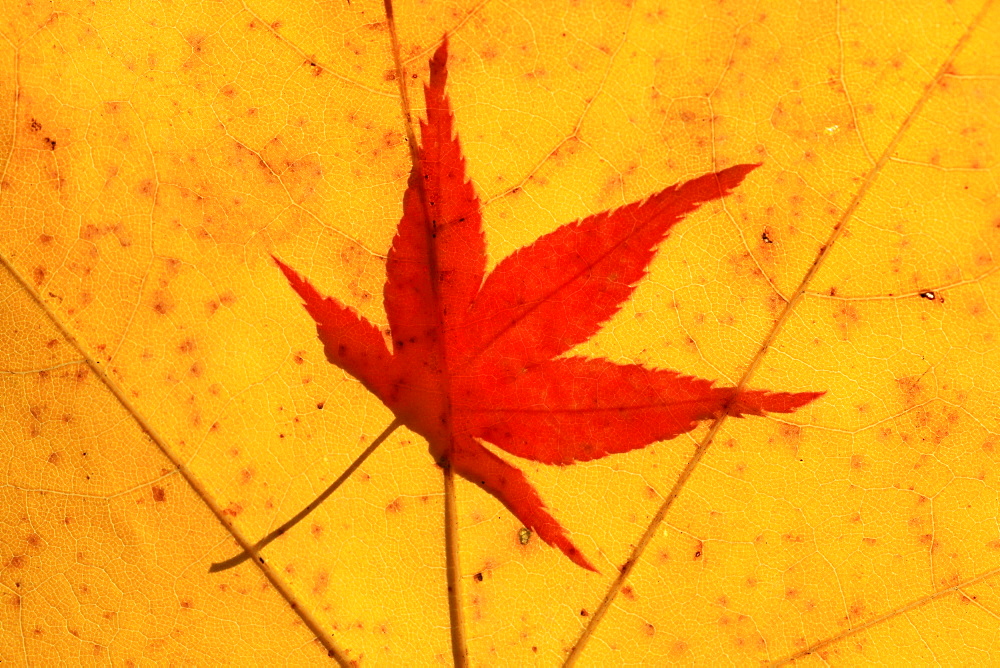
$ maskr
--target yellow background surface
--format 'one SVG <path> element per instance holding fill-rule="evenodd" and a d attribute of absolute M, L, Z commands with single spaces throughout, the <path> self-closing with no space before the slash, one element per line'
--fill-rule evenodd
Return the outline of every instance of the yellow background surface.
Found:
<path fill-rule="evenodd" d="M 741 162 L 763 163 L 730 198 L 701 208 L 670 235 L 631 302 L 577 353 L 672 369 L 733 384 L 788 391 L 826 390 L 828 395 L 792 416 L 726 420 L 581 656 L 581 665 L 929 663 L 966 664 L 1000 661 L 1000 394 L 1000 197 L 1000 10 L 976 1 L 866 2 L 400 2 L 394 8 L 410 99 L 419 114 L 428 59 L 445 31 L 451 35 L 449 91 L 471 178 L 482 199 L 490 265 L 562 223 L 644 197 L 672 183 Z M 441 478 L 421 439 L 401 429 L 317 512 L 261 553 L 267 562 L 209 574 L 209 565 L 239 552 L 234 534 L 252 543 L 309 503 L 392 420 L 389 412 L 357 382 L 326 362 L 312 322 L 268 256 L 275 254 L 381 326 L 384 259 L 399 217 L 410 160 L 385 14 L 380 2 L 30 2 L 0 2 L 0 610 L 0 661 L 12 665 L 303 665 L 329 662 L 307 619 L 360 665 L 450 665 Z M 601 574 L 586 573 L 536 538 L 520 543 L 518 522 L 497 501 L 459 480 L 460 540 L 469 650 L 473 666 L 558 665 L 565 659 L 708 427 L 668 442 L 566 469 L 518 462 Z"/>

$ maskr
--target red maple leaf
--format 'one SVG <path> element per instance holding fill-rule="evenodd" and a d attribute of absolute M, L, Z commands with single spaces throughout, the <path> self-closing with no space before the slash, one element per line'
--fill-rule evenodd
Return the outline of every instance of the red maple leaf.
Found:
<path fill-rule="evenodd" d="M 792 412 L 823 394 L 740 391 L 668 370 L 617 364 L 604 359 L 559 356 L 594 335 L 630 295 L 671 228 L 701 204 L 728 195 L 757 165 L 739 165 L 664 189 L 646 199 L 563 226 L 513 253 L 485 277 L 486 252 L 478 198 L 467 177 L 446 94 L 447 40 L 430 61 L 430 84 L 424 87 L 428 119 L 420 124 L 422 144 L 403 199 L 403 215 L 387 259 L 384 304 L 391 332 L 391 352 L 378 328 L 341 302 L 321 295 L 304 277 L 274 258 L 314 320 L 328 360 L 362 382 L 410 429 L 426 438 L 433 458 L 498 498 L 523 524 L 585 569 L 596 570 L 571 541 L 522 472 L 480 444 L 486 441 L 514 455 L 547 464 L 566 465 L 633 450 L 692 430 L 698 421 L 718 417 Z"/>

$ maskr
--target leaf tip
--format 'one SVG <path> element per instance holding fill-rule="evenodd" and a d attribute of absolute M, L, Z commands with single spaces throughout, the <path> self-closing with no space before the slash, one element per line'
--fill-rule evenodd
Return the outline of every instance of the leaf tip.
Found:
<path fill-rule="evenodd" d="M 431 75 L 431 88 L 439 87 L 443 90 L 447 74 L 448 46 L 448 35 L 445 31 L 440 45 L 436 50 L 429 64 Z"/>
<path fill-rule="evenodd" d="M 800 408 L 825 395 L 826 391 L 792 393 L 784 392 L 752 391 L 745 391 L 736 396 L 728 407 L 729 414 L 735 417 L 742 417 L 746 415 L 763 415 L 767 413 L 792 413 Z"/>
<path fill-rule="evenodd" d="M 576 564 L 584 569 L 595 573 L 600 574 L 600 571 L 594 567 L 584 555 L 574 546 L 570 542 L 570 546 L 568 549 L 559 544 L 559 546 L 567 557 Z"/>
<path fill-rule="evenodd" d="M 722 195 L 726 195 L 742 183 L 743 180 L 753 171 L 762 166 L 763 163 L 748 163 L 740 164 L 718 171 L 716 175 Z"/>

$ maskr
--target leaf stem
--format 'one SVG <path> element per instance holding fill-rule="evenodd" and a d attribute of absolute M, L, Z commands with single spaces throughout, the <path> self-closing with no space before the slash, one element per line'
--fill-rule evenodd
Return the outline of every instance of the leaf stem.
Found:
<path fill-rule="evenodd" d="M 286 522 L 259 541 L 249 549 L 225 561 L 213 563 L 209 568 L 209 572 L 219 572 L 236 566 L 251 558 L 261 550 L 293 527 L 311 513 L 320 505 L 350 477 L 371 454 L 403 423 L 397 417 L 386 428 L 343 472 L 333 483 L 302 510 Z"/>
<path fill-rule="evenodd" d="M 468 655 L 466 646 L 464 612 L 461 596 L 461 574 L 459 558 L 457 510 L 453 467 L 448 462 L 442 466 L 444 478 L 445 506 L 445 536 L 447 583 L 453 659 L 455 668 L 465 668 L 468 664 Z"/>

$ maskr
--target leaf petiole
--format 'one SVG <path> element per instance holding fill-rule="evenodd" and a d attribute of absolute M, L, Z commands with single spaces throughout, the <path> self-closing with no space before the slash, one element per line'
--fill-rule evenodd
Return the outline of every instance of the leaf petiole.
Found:
<path fill-rule="evenodd" d="M 458 533 L 458 517 L 454 481 L 454 471 L 449 461 L 442 466 L 444 477 L 445 511 L 445 538 L 447 583 L 453 659 L 455 668 L 466 668 L 468 664 L 468 654 L 465 636 L 464 610 L 462 606 L 461 581 L 461 572 L 459 558 Z"/>
<path fill-rule="evenodd" d="M 350 477 L 363 463 L 402 423 L 400 419 L 396 417 L 385 429 L 344 471 L 335 481 L 302 510 L 293 517 L 259 541 L 249 551 L 245 551 L 225 561 L 213 563 L 209 568 L 209 572 L 219 572 L 236 566 L 251 558 L 255 554 L 285 533 L 306 517 L 320 505 Z"/>

